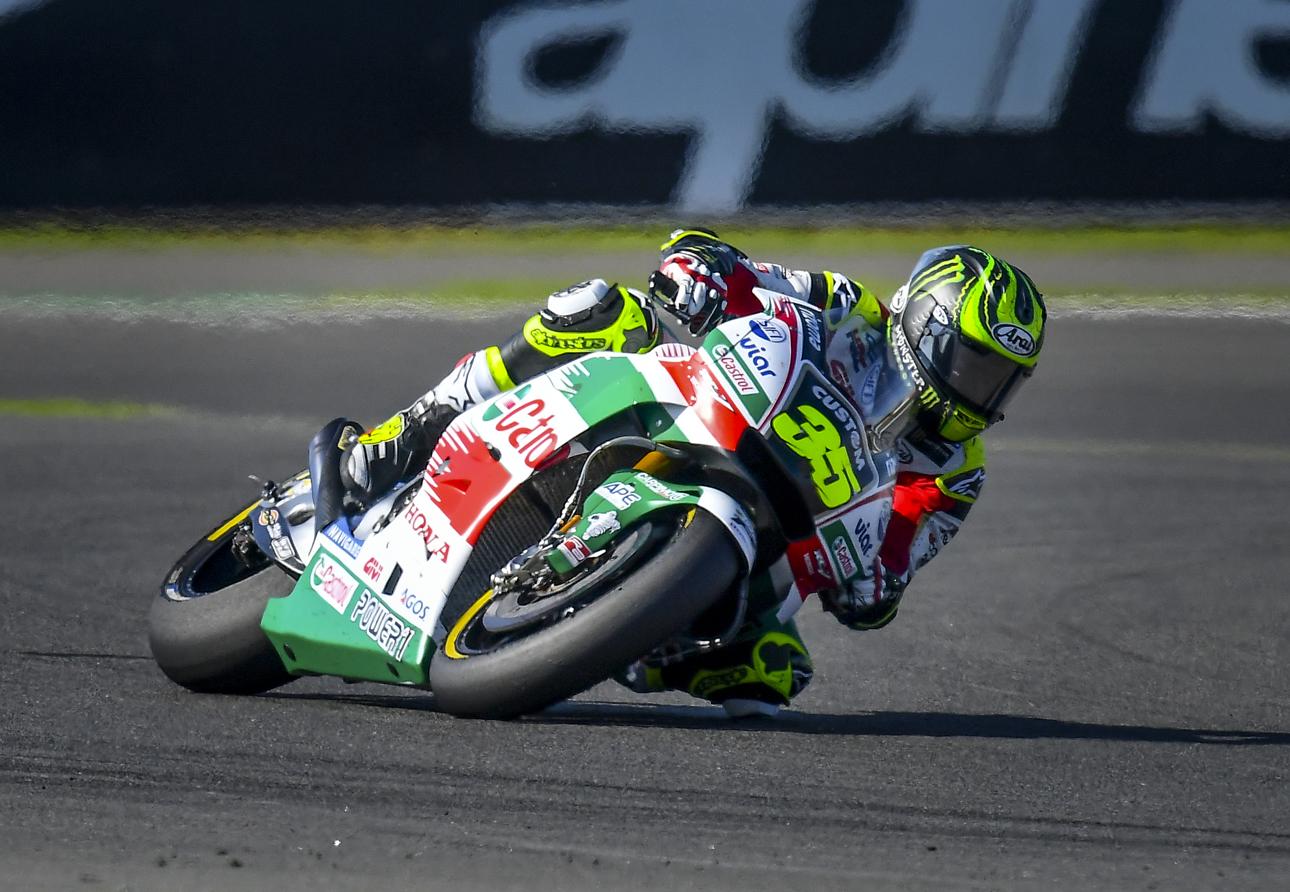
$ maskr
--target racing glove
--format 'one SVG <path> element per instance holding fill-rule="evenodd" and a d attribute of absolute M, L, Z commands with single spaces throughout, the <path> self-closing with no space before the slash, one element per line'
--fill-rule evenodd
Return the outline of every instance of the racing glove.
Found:
<path fill-rule="evenodd" d="M 875 560 L 872 576 L 848 580 L 839 587 L 821 592 L 820 597 L 823 609 L 834 616 L 841 623 L 854 630 L 871 630 L 881 628 L 891 622 L 895 616 L 908 579 L 906 575 L 892 574 L 884 568 L 880 559 Z"/>
<path fill-rule="evenodd" d="M 698 335 L 710 330 L 722 317 L 727 302 L 727 288 L 724 276 L 710 267 L 701 257 L 687 252 L 676 252 L 664 258 L 658 270 L 651 274 L 649 281 L 650 294 L 683 321 L 688 323 L 691 333 Z"/>
<path fill-rule="evenodd" d="M 756 276 L 745 263 L 746 255 L 718 238 L 708 229 L 675 230 L 663 245 L 659 269 L 649 276 L 649 294 L 679 318 L 688 323 L 692 334 L 703 334 L 725 318 L 732 287 L 740 293 L 749 292 L 756 283 Z"/>

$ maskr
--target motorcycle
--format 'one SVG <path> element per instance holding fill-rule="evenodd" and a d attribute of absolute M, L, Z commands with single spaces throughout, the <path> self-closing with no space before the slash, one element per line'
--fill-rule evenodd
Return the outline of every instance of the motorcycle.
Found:
<path fill-rule="evenodd" d="M 807 596 L 861 571 L 888 518 L 896 459 L 871 441 L 860 413 L 830 374 L 821 332 L 833 320 L 806 303 L 760 291 L 766 312 L 721 323 L 697 346 L 667 342 L 647 354 L 589 353 L 460 414 L 442 432 L 424 469 L 367 506 L 346 508 L 322 451 L 311 453 L 310 468 L 281 483 L 265 482 L 260 498 L 201 538 L 171 569 L 149 614 L 149 639 L 156 662 L 172 680 L 195 691 L 256 694 L 309 674 L 430 688 L 440 709 L 459 716 L 506 718 L 531 713 L 580 693 L 641 658 L 662 664 L 721 647 L 735 638 L 747 615 L 749 580 L 763 571 L 786 583 L 779 618 L 791 616 Z M 397 418 L 362 435 L 370 442 L 399 435 Z M 338 419 L 324 436 L 345 436 Z"/>

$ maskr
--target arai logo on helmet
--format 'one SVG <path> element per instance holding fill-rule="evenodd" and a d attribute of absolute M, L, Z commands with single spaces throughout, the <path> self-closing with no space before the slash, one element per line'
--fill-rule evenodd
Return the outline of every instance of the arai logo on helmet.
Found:
<path fill-rule="evenodd" d="M 755 320 L 750 320 L 749 331 L 764 340 L 774 343 L 780 343 L 787 339 L 787 333 L 777 325 L 765 325 Z"/>
<path fill-rule="evenodd" d="M 1006 323 L 998 323 L 991 328 L 991 332 L 994 337 L 1005 349 L 1019 356 L 1028 357 L 1033 355 L 1037 350 L 1037 343 L 1029 332 L 1017 325 Z"/>

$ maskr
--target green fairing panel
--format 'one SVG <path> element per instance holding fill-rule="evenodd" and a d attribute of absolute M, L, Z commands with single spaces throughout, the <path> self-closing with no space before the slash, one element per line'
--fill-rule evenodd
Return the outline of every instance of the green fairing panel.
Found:
<path fill-rule="evenodd" d="M 429 637 L 400 618 L 342 565 L 342 559 L 320 546 L 289 596 L 269 601 L 260 626 L 275 647 L 288 670 L 294 674 L 327 674 L 349 679 L 422 686 L 426 685 L 426 668 L 433 644 Z"/>
<path fill-rule="evenodd" d="M 433 654 L 433 639 L 404 621 L 346 567 L 347 559 L 330 551 L 324 539 L 290 595 L 270 601 L 260 625 L 292 674 L 322 674 L 392 684 L 426 685 L 429 659 Z M 659 430 L 661 439 L 684 440 L 672 426 L 673 417 L 635 365 L 635 356 L 607 354 L 581 358 L 497 398 L 482 411 L 483 421 L 494 419 L 504 411 L 502 399 L 525 399 L 539 380 L 553 385 L 570 403 L 584 424 L 583 431 L 630 407 L 641 405 L 651 434 Z M 650 495 L 631 516 L 635 517 L 668 502 Z"/>
<path fill-rule="evenodd" d="M 585 374 L 572 374 L 562 369 L 557 369 L 546 376 L 564 393 L 581 417 L 591 426 L 631 406 L 659 403 L 659 395 L 654 392 L 645 377 L 636 366 L 637 358 L 629 355 L 601 354 L 577 361 L 575 365 L 585 370 Z"/>
<path fill-rule="evenodd" d="M 610 474 L 584 501 L 581 518 L 564 538 L 565 543 L 581 543 L 581 548 L 558 547 L 546 558 L 558 575 L 567 573 L 588 555 L 606 547 L 620 532 L 657 510 L 689 509 L 697 506 L 702 495 L 701 487 L 669 483 L 641 471 L 626 469 Z"/>

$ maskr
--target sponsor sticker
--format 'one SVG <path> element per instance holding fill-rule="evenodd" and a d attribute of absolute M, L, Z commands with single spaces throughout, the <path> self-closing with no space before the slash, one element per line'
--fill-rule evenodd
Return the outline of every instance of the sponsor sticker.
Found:
<path fill-rule="evenodd" d="M 888 303 L 891 314 L 896 314 L 902 311 L 908 302 L 908 286 L 901 286 Z"/>
<path fill-rule="evenodd" d="M 834 381 L 841 387 L 850 392 L 851 386 L 850 375 L 844 364 L 837 360 L 830 360 L 829 365 L 831 375 Z"/>
<path fill-rule="evenodd" d="M 362 546 L 353 538 L 335 526 L 328 526 L 324 531 L 324 536 L 330 541 L 338 546 L 346 553 L 352 557 L 357 557 Z"/>
<path fill-rule="evenodd" d="M 405 589 L 399 597 L 399 604 L 418 620 L 424 622 L 427 618 L 429 610 L 429 605 L 418 595 L 409 589 Z"/>
<path fill-rule="evenodd" d="M 772 343 L 783 343 L 787 338 L 787 332 L 775 322 L 761 322 L 754 319 L 749 322 L 749 333 L 763 340 Z"/>
<path fill-rule="evenodd" d="M 747 359 L 754 371 L 761 377 L 776 377 L 776 372 L 772 367 L 765 347 L 750 335 L 738 340 L 736 347 Z"/>
<path fill-rule="evenodd" d="M 383 567 L 379 560 L 374 556 L 368 558 L 363 567 L 364 574 L 374 583 L 380 580 L 383 573 Z"/>
<path fill-rule="evenodd" d="M 853 532 L 855 539 L 858 544 L 863 555 L 867 558 L 871 555 L 874 549 L 874 541 L 871 533 L 869 524 L 864 518 L 858 520 Z"/>
<path fill-rule="evenodd" d="M 621 511 L 626 509 L 640 500 L 641 496 L 632 485 L 619 481 L 615 481 L 601 486 L 595 490 L 595 494 L 600 496 Z"/>
<path fill-rule="evenodd" d="M 875 401 L 878 382 L 883 368 L 881 364 L 874 364 L 866 374 L 861 386 L 859 397 L 862 409 L 867 412 L 871 410 Z"/>
<path fill-rule="evenodd" d="M 527 467 L 536 468 L 554 453 L 559 443 L 559 438 L 552 426 L 556 416 L 554 411 L 549 410 L 544 399 L 534 396 L 510 408 L 493 422 L 494 430 L 506 435 L 506 440 L 522 457 Z"/>
<path fill-rule="evenodd" d="M 589 538 L 597 538 L 604 535 L 618 532 L 622 528 L 616 514 L 612 512 L 601 512 L 587 516 L 588 526 L 584 534 Z"/>
<path fill-rule="evenodd" d="M 840 571 L 844 579 L 854 576 L 858 570 L 851 548 L 844 537 L 838 536 L 832 540 L 830 547 L 836 559 Z"/>
<path fill-rule="evenodd" d="M 819 317 L 816 312 L 798 307 L 799 314 L 803 321 L 809 345 L 816 353 L 822 349 L 822 338 Z"/>
<path fill-rule="evenodd" d="M 570 536 L 561 541 L 557 547 L 565 554 L 571 565 L 577 566 L 589 558 L 592 552 L 583 539 L 574 536 Z"/>
<path fill-rule="evenodd" d="M 437 557 L 443 564 L 448 562 L 450 554 L 450 544 L 434 530 L 430 519 L 414 500 L 406 510 L 403 516 L 405 520 L 414 532 L 423 540 L 428 557 Z"/>
<path fill-rule="evenodd" d="M 401 660 L 415 632 L 414 628 L 405 624 L 383 603 L 369 592 L 365 591 L 356 603 L 350 615 L 351 622 L 356 622 L 361 630 L 386 653 L 396 660 Z"/>
<path fill-rule="evenodd" d="M 735 358 L 727 352 L 717 358 L 718 365 L 740 394 L 751 395 L 758 393 L 758 387 L 751 381 Z"/>
<path fill-rule="evenodd" d="M 645 487 L 661 497 L 673 502 L 682 500 L 687 497 L 684 494 L 671 489 L 661 482 L 649 475 L 643 472 L 637 472 L 635 476 Z"/>
<path fill-rule="evenodd" d="M 1006 323 L 998 323 L 991 328 L 991 332 L 995 339 L 1009 351 L 1019 356 L 1028 357 L 1033 356 L 1037 349 L 1037 343 L 1030 333 L 1017 325 Z"/>
<path fill-rule="evenodd" d="M 345 568 L 329 557 L 325 551 L 320 551 L 311 569 L 309 582 L 311 589 L 338 612 L 342 614 L 359 585 L 358 580 L 351 576 Z"/>
<path fill-rule="evenodd" d="M 285 537 L 271 538 L 271 547 L 275 555 L 279 560 L 288 561 L 295 557 L 295 551 L 289 539 Z"/>
<path fill-rule="evenodd" d="M 365 445 L 374 445 L 394 440 L 404 432 L 404 421 L 401 414 L 397 414 L 359 437 L 358 442 Z"/>

